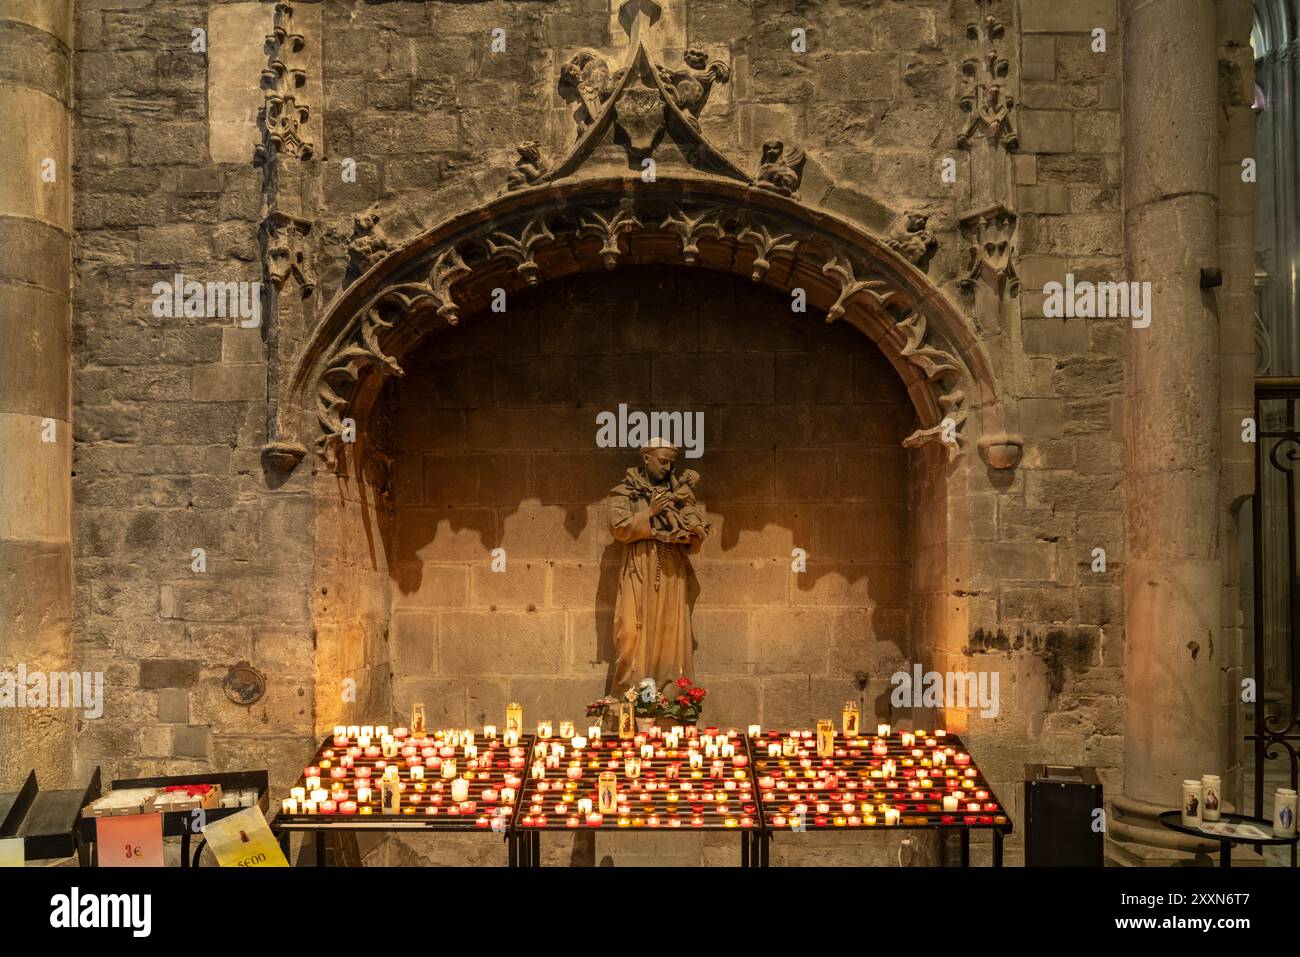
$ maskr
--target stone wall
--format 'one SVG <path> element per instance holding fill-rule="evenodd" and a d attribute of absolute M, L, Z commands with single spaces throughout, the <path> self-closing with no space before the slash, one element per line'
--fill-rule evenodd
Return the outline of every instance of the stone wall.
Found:
<path fill-rule="evenodd" d="M 859 697 L 853 676 L 893 672 L 909 655 L 910 573 L 908 452 L 900 444 L 916 417 L 894 372 L 866 337 L 842 324 L 829 327 L 816 316 L 793 314 L 781 297 L 742 280 L 696 270 L 639 267 L 556 283 L 510 301 L 507 314 L 466 318 L 458 329 L 429 338 L 393 390 L 396 506 L 393 543 L 395 707 L 403 714 L 413 699 L 428 702 L 434 724 L 498 723 L 508 701 L 520 700 L 527 716 L 582 719 L 582 706 L 605 693 L 611 672 L 613 603 L 623 547 L 610 537 L 603 499 L 640 456 L 635 450 L 596 448 L 596 416 L 601 410 L 664 410 L 703 415 L 702 458 L 678 462 L 703 474 L 698 493 L 714 530 L 693 562 L 697 679 L 712 691 L 705 717 L 729 725 L 795 726 Z M 807 553 L 807 571 L 791 571 L 795 548 Z M 492 571 L 492 551 L 505 548 L 505 571 Z"/>
<path fill-rule="evenodd" d="M 302 472 L 286 484 L 265 476 L 260 451 L 266 440 L 267 370 L 262 328 L 242 328 L 230 319 L 155 316 L 153 285 L 180 272 L 197 281 L 259 281 L 260 173 L 250 165 L 254 143 L 250 138 L 240 160 L 212 161 L 210 129 L 208 57 L 190 51 L 193 27 L 208 28 L 209 5 L 92 0 L 76 6 L 76 236 L 73 489 L 77 570 L 75 652 L 80 666 L 106 672 L 105 717 L 86 724 L 78 740 L 78 762 L 85 771 L 102 764 L 105 777 L 269 766 L 280 780 L 296 768 L 314 737 L 311 475 Z M 245 661 L 267 675 L 267 694 L 251 708 L 230 701 L 221 687 L 229 667 Z M 249 24 L 259 47 L 270 16 Z M 194 572 L 195 548 L 205 549 L 206 572 Z M 223 48 L 215 31 L 212 56 Z"/>
<path fill-rule="evenodd" d="M 1142 279 L 1125 275 L 1120 112 L 1125 36 L 1115 0 L 926 0 L 805 4 L 794 0 L 665 0 L 664 56 L 698 44 L 731 68 L 699 122 L 709 139 L 747 170 L 771 137 L 807 150 L 801 200 L 885 237 L 907 209 L 928 214 L 939 248 L 923 266 L 938 294 L 958 303 L 988 356 L 1001 394 L 1001 424 L 1024 444 L 1018 468 L 992 469 L 973 443 L 955 466 L 937 444 L 904 454 L 898 442 L 915 424 L 895 372 L 856 331 L 791 314 L 782 299 L 717 274 L 641 269 L 544 285 L 499 316 L 466 316 L 459 331 L 430 338 L 362 429 L 364 450 L 342 477 L 319 471 L 312 452 L 289 476 L 267 466 L 262 447 L 287 431 L 288 369 L 332 301 L 368 263 L 347 259 L 356 213 L 377 210 L 379 254 L 501 191 L 519 143 L 537 138 L 550 158 L 573 142 L 572 108 L 556 89 L 560 66 L 582 46 L 617 55 L 622 37 L 607 0 L 297 3 L 311 155 L 281 153 L 273 177 L 252 166 L 270 3 L 78 0 L 75 27 L 73 478 L 77 666 L 107 673 L 106 717 L 81 728 L 77 760 L 108 775 L 269 765 L 282 780 L 300 767 L 318 733 L 338 719 L 388 716 L 423 697 L 435 722 L 499 721 L 504 701 L 520 697 L 531 716 L 570 716 L 603 690 L 614 558 L 596 502 L 635 456 L 592 449 L 595 411 L 625 403 L 706 411 L 703 498 L 720 531 L 699 558 L 698 663 L 719 720 L 806 724 L 852 695 L 854 671 L 868 671 L 870 707 L 887 715 L 888 674 L 918 659 L 927 669 L 997 671 L 1002 693 L 996 718 L 952 708 L 941 720 L 967 732 L 977 757 L 1013 811 L 1024 762 L 1090 763 L 1113 789 L 1123 762 L 1125 495 L 1125 321 L 1045 318 L 1043 288 L 1052 281 Z M 978 25 L 993 12 L 1019 143 L 981 137 L 962 149 L 962 62 L 982 50 Z M 263 326 L 152 314 L 153 285 L 179 272 L 202 281 L 268 281 Z M 967 289 L 974 212 L 990 201 L 1012 212 L 1015 277 L 982 275 Z M 258 234 L 270 210 L 298 218 L 304 273 L 271 282 Z M 1248 287 L 1237 275 L 1224 301 L 1225 408 L 1236 414 L 1249 370 L 1238 322 Z M 249 708 L 226 698 L 221 679 L 240 661 L 267 675 L 267 696 Z M 29 298 L 57 292 L 57 276 L 17 279 Z M 1226 170 L 1243 123 L 1240 103 L 1221 146 Z M 789 573 L 792 547 L 809 547 L 809 572 Z M 488 570 L 490 549 L 506 547 L 509 572 Z M 1222 228 L 1246 230 L 1241 196 Z M 208 30 L 208 54 L 190 51 L 194 27 Z M 807 31 L 808 53 L 791 54 L 793 28 Z M 507 31 L 504 54 L 488 48 L 495 27 Z M 194 548 L 205 549 L 206 571 L 193 572 Z M 1222 616 L 1234 641 L 1231 589 Z"/>

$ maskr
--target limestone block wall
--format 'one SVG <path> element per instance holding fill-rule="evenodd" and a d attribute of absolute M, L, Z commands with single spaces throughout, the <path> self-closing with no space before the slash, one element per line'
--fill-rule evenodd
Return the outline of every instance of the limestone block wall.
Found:
<path fill-rule="evenodd" d="M 1124 272 L 1120 120 L 1123 36 L 1115 5 L 1104 0 L 1067 4 L 1022 0 L 1017 12 L 1018 37 L 1006 41 L 1007 50 L 1018 50 L 1020 144 L 1011 160 L 1012 187 L 1008 204 L 1018 210 L 1020 296 L 1001 329 L 1002 386 L 1014 397 L 1018 431 L 1026 440 L 1023 460 L 1012 476 L 992 476 L 978 468 L 968 474 L 970 546 L 976 569 L 968 600 L 968 639 L 949 649 L 948 668 L 998 671 L 1002 694 L 1001 713 L 990 720 L 968 713 L 970 736 L 994 778 L 1019 781 L 1024 765 L 1048 753 L 1061 762 L 1095 766 L 1107 787 L 1118 787 L 1122 760 L 1124 620 L 1124 343 L 1129 324 L 1122 318 L 1045 318 L 1043 287 L 1072 274 L 1078 282 L 1129 279 Z M 1004 799 L 1019 804 L 1018 788 L 1004 788 Z M 987 324 L 977 301 L 976 323 Z"/>
<path fill-rule="evenodd" d="M 612 618 L 622 547 L 609 536 L 603 499 L 640 456 L 635 450 L 597 448 L 595 414 L 619 409 L 677 411 L 703 415 L 702 458 L 678 460 L 704 477 L 697 493 L 715 529 L 693 564 L 697 679 L 711 690 L 706 717 L 727 724 L 801 725 L 859 695 L 855 672 L 874 678 L 870 709 L 886 675 L 910 660 L 910 454 L 900 442 L 915 426 L 915 414 L 897 377 L 871 341 L 852 328 L 793 313 L 782 297 L 741 279 L 695 270 L 644 266 L 554 283 L 510 302 L 506 314 L 468 317 L 458 329 L 430 338 L 392 390 L 396 505 L 392 546 L 394 705 L 403 714 L 414 699 L 428 703 L 433 721 L 472 724 L 497 721 L 508 701 L 520 700 L 527 716 L 581 719 L 583 706 L 604 693 L 612 659 Z M 505 548 L 505 571 L 492 571 L 492 551 Z M 792 571 L 794 548 L 806 552 L 806 571 Z"/>
<path fill-rule="evenodd" d="M 77 740 L 77 760 L 84 772 L 102 764 L 105 777 L 267 766 L 283 780 L 313 739 L 313 511 L 309 471 L 285 481 L 265 474 L 259 450 L 266 440 L 267 366 L 263 327 L 242 328 L 237 319 L 155 315 L 153 286 L 180 273 L 198 282 L 262 280 L 258 238 L 261 174 L 251 164 L 257 128 L 248 115 L 236 159 L 215 113 L 234 100 L 247 112 L 248 91 L 213 85 L 222 75 L 211 63 L 228 55 L 266 63 L 261 40 L 270 28 L 270 9 L 248 16 L 237 39 L 221 4 L 90 1 L 76 4 L 76 248 L 73 391 L 76 446 L 72 463 L 77 575 L 75 653 L 79 665 L 106 673 L 103 719 L 87 722 Z M 245 662 L 266 676 L 266 695 L 250 707 L 229 700 L 222 685 L 230 667 Z M 194 28 L 208 30 L 210 55 L 191 50 Z M 206 572 L 194 571 L 194 549 L 204 549 Z"/>
<path fill-rule="evenodd" d="M 0 73 L 0 92 L 31 118 L 74 107 L 72 462 L 38 464 L 57 506 L 62 472 L 73 472 L 76 618 L 71 658 L 107 676 L 106 717 L 80 729 L 77 762 L 116 774 L 260 765 L 287 776 L 329 723 L 403 710 L 419 695 L 447 722 L 494 720 L 511 697 L 561 718 L 604 690 L 613 555 L 596 502 L 635 456 L 592 448 L 595 411 L 626 403 L 706 411 L 703 497 L 721 530 L 699 558 L 699 665 L 719 720 L 806 723 L 850 697 L 854 672 L 869 671 L 868 700 L 883 717 L 895 668 L 997 671 L 1002 693 L 997 717 L 951 712 L 1006 800 L 1026 761 L 1093 764 L 1113 787 L 1123 760 L 1125 514 L 1125 321 L 1045 318 L 1043 288 L 1052 282 L 1125 277 L 1121 128 L 1124 29 L 1115 0 L 924 0 L 806 4 L 795 0 L 666 0 L 660 45 L 668 58 L 695 44 L 730 67 L 700 120 L 705 135 L 747 169 L 772 137 L 808 151 L 801 198 L 886 236 L 907 209 L 928 213 L 939 247 L 924 267 L 933 285 L 962 306 L 996 373 L 1008 430 L 1024 443 L 1016 470 L 990 469 L 973 444 L 957 466 L 936 445 L 904 454 L 898 442 L 914 426 L 895 374 L 856 331 L 791 317 L 787 304 L 734 280 L 652 269 L 552 284 L 429 342 L 365 429 L 368 463 L 343 477 L 268 469 L 261 450 L 276 434 L 289 361 L 359 264 L 347 257 L 356 214 L 374 207 L 390 249 L 432 224 L 498 194 L 524 140 L 554 158 L 574 141 L 572 109 L 556 88 L 561 66 L 583 46 L 615 57 L 624 41 L 606 0 L 297 3 L 310 155 L 282 155 L 274 178 L 252 165 L 272 4 L 215 0 L 81 0 L 71 38 L 32 17 L 0 18 L 0 29 L 36 42 L 53 65 L 73 46 L 71 94 L 53 67 L 37 77 Z M 271 209 L 294 219 L 300 272 L 265 291 L 266 323 L 154 315 L 152 287 L 180 272 L 200 281 L 271 281 L 258 233 Z M 0 292 L 58 324 L 67 194 L 45 209 L 0 208 L 0 244 L 47 251 L 0 275 Z M 961 75 L 986 14 L 996 15 L 1018 142 L 956 142 L 966 123 Z M 981 274 L 969 291 L 972 208 L 991 200 L 1012 213 L 1015 284 Z M 66 572 L 66 527 L 16 528 L 13 509 L 0 515 L 0 562 L 37 540 L 52 582 Z M 1245 310 L 1246 201 L 1238 194 L 1219 225 L 1230 234 L 1223 316 Z M 1206 361 L 1225 355 L 1224 420 L 1240 411 L 1249 370 L 1240 324 L 1228 324 Z M 41 404 L 0 390 L 0 429 L 26 428 L 33 415 L 66 420 L 66 384 L 51 376 Z M 228 700 L 221 681 L 241 661 L 267 675 L 267 696 L 250 707 Z M 25 618 L 66 636 L 72 582 Z M 1220 159 L 1228 171 L 1246 118 L 1236 74 Z M 809 547 L 809 572 L 789 573 L 792 547 Z M 38 595 L 6 572 L 0 596 Z M 488 552 L 506 547 L 510 572 L 488 571 Z M 1241 496 L 1241 476 L 1222 486 L 1223 508 Z M 505 52 L 489 50 L 493 27 L 506 30 Z M 790 50 L 793 29 L 806 30 L 807 53 Z M 194 28 L 207 30 L 207 53 L 191 50 Z"/>

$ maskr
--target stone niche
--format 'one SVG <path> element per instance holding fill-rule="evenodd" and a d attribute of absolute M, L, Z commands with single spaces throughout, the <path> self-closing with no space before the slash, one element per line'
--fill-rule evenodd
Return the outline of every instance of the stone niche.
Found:
<path fill-rule="evenodd" d="M 611 630 L 620 548 L 607 531 L 603 497 L 640 455 L 634 450 L 596 447 L 596 413 L 619 408 L 703 414 L 702 457 L 691 461 L 714 533 L 692 563 L 697 680 L 711 691 L 705 719 L 727 725 L 803 726 L 865 694 L 867 716 L 890 717 L 887 676 L 916 659 L 912 636 L 918 501 L 933 486 L 919 475 L 944 458 L 902 445 L 918 417 L 897 374 L 871 340 L 847 323 L 827 324 L 815 313 L 793 313 L 785 296 L 739 277 L 691 267 L 632 265 L 558 280 L 511 298 L 506 313 L 480 312 L 426 338 L 403 361 L 405 376 L 389 379 L 372 409 L 373 463 L 321 498 L 317 686 L 334 689 L 343 674 L 359 679 L 366 714 L 406 714 L 414 701 L 424 702 L 434 727 L 500 723 L 507 701 L 522 702 L 526 718 L 583 719 L 584 705 L 605 693 L 612 670 Z M 624 849 L 564 835 L 547 852 L 621 862 L 730 859 L 734 848 L 692 841 L 656 849 L 637 844 Z M 441 841 L 406 841 L 393 859 L 448 853 Z M 863 841 L 844 853 L 893 855 L 895 842 Z M 505 571 L 492 571 L 495 549 L 504 549 Z M 806 553 L 806 571 L 793 571 L 797 548 Z M 467 840 L 452 856 L 479 855 Z"/>

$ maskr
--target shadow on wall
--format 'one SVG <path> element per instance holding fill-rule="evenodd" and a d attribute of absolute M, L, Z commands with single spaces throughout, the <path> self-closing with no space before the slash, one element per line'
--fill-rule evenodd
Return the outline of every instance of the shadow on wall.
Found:
<path fill-rule="evenodd" d="M 906 651 L 911 577 L 909 453 L 900 442 L 916 425 L 914 410 L 894 370 L 869 339 L 845 323 L 827 325 L 820 314 L 794 314 L 783 296 L 732 277 L 680 268 L 626 267 L 604 276 L 575 277 L 514 298 L 505 314 L 466 316 L 457 328 L 431 337 L 406 361 L 406 377 L 389 383 L 382 405 L 392 417 L 394 520 L 386 542 L 396 611 L 425 612 L 438 649 L 473 641 L 475 617 L 516 610 L 538 617 L 538 636 L 518 638 L 511 649 L 479 649 L 438 656 L 437 674 L 550 675 L 581 679 L 597 691 L 609 685 L 612 657 L 612 614 L 622 551 L 608 531 L 604 500 L 626 469 L 640 462 L 637 448 L 598 448 L 596 414 L 658 410 L 697 416 L 703 427 L 701 456 L 678 461 L 702 474 L 698 495 L 714 531 L 692 563 L 691 605 L 697 640 L 697 672 L 725 680 L 800 673 L 849 685 L 848 676 L 872 662 L 862 644 L 873 637 Z M 505 573 L 492 571 L 493 556 L 505 562 Z"/>

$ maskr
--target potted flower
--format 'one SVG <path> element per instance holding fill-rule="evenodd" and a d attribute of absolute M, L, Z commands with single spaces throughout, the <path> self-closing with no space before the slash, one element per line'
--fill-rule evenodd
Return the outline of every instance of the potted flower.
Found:
<path fill-rule="evenodd" d="M 660 713 L 662 699 L 654 677 L 647 677 L 625 692 L 625 697 L 633 703 L 637 727 L 639 731 L 644 731 L 652 727 Z"/>
<path fill-rule="evenodd" d="M 693 725 L 698 723 L 702 709 L 702 702 L 708 693 L 706 689 L 692 683 L 688 677 L 683 675 L 667 686 L 661 696 L 662 703 L 659 710 L 659 717 L 666 720 L 668 724 Z"/>
<path fill-rule="evenodd" d="M 606 726 L 606 719 L 612 715 L 616 715 L 619 702 L 618 698 L 611 696 L 605 696 L 587 706 L 586 713 L 589 718 L 597 718 L 602 728 Z"/>

